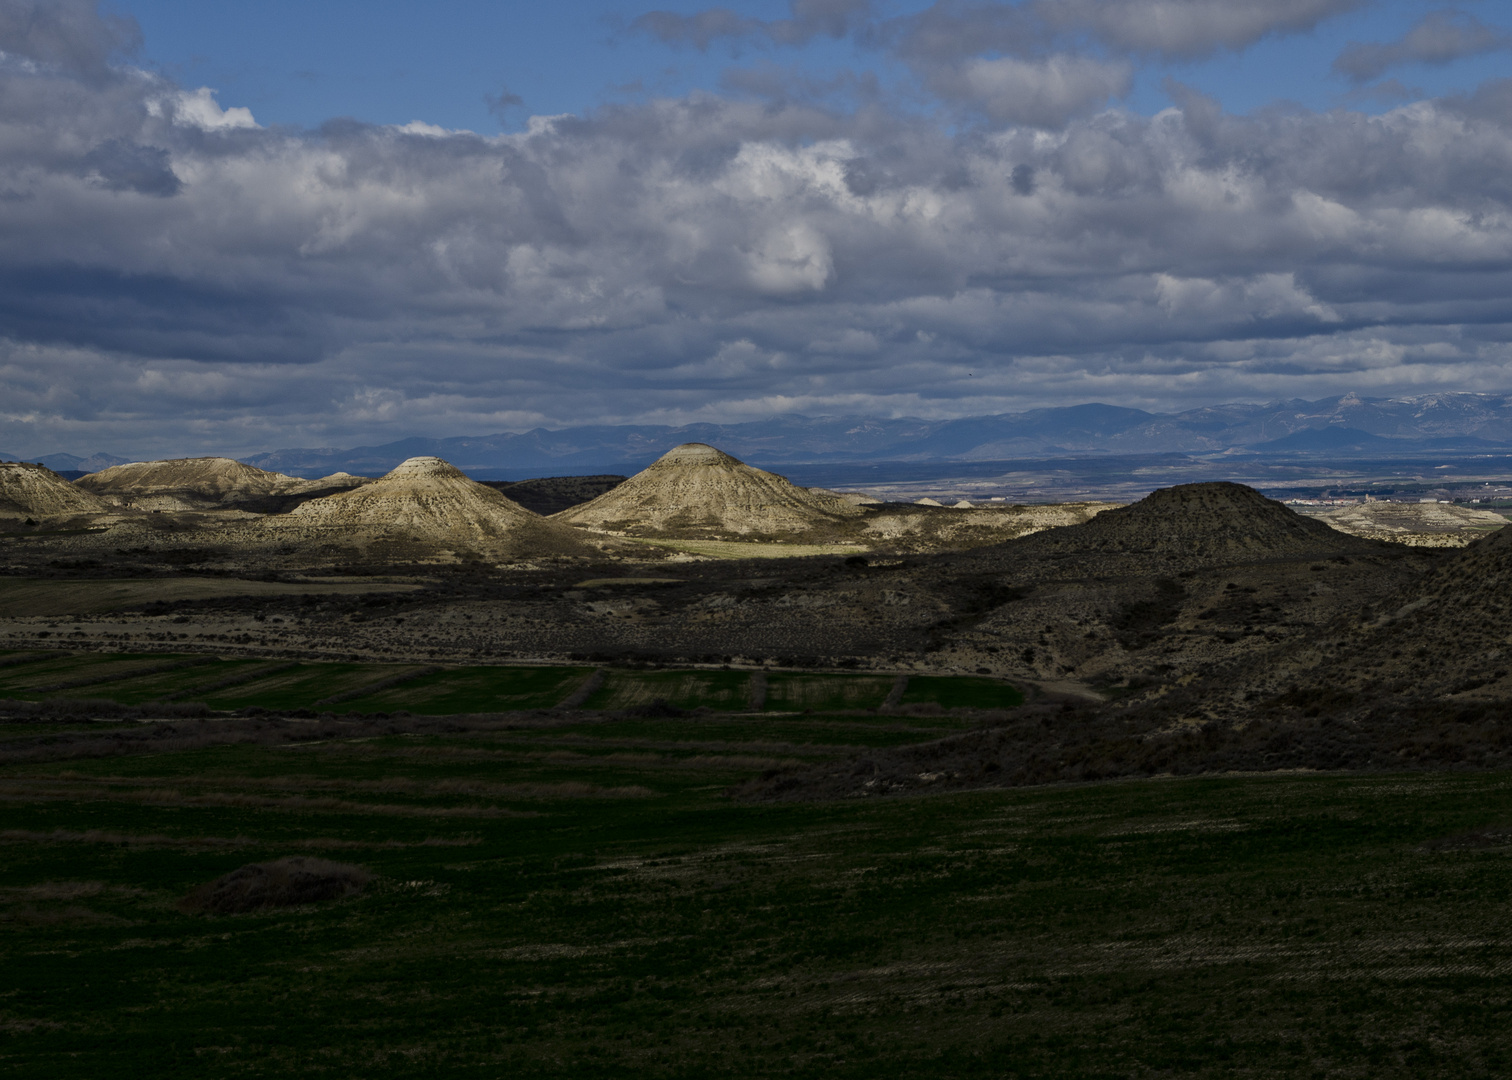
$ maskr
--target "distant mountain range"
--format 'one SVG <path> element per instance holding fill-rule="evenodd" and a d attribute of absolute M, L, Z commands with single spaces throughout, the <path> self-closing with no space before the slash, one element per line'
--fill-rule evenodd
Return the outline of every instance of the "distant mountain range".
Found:
<path fill-rule="evenodd" d="M 35 457 L 25 457 L 0 451 L 0 460 L 11 461 L 23 460 L 43 464 L 55 472 L 66 475 L 70 479 L 108 468 L 114 465 L 129 463 L 135 459 L 102 453 L 97 453 L 87 458 L 65 453 L 46 455 Z"/>
<path fill-rule="evenodd" d="M 1306 456 L 1321 454 L 1375 457 L 1422 453 L 1512 449 L 1512 396 L 1458 393 L 1408 398 L 1363 398 L 1353 394 L 1316 401 L 1295 400 L 1258 405 L 1230 404 L 1163 415 L 1104 403 L 938 421 L 904 418 L 780 416 L 735 424 L 603 425 L 449 438 L 410 438 L 370 447 L 278 450 L 241 459 L 260 468 L 308 478 L 342 471 L 377 476 L 410 457 L 434 454 L 480 479 L 514 480 L 535 476 L 635 472 L 680 442 L 705 442 L 767 469 L 796 464 L 976 462 L 1074 455 L 1152 454 Z M 129 460 L 104 453 L 85 458 L 61 454 L 33 458 L 58 471 L 92 470 Z"/>

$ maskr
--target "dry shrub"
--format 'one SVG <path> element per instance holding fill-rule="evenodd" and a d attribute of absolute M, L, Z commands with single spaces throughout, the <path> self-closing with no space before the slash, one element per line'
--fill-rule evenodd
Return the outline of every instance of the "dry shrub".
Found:
<path fill-rule="evenodd" d="M 184 913 L 233 914 L 331 901 L 357 895 L 372 878 L 362 867 L 317 858 L 295 856 L 264 863 L 248 864 L 192 891 L 178 905 Z"/>

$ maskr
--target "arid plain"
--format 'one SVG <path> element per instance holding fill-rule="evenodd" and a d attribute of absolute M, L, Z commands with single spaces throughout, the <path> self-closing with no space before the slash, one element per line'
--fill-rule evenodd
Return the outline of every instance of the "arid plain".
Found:
<path fill-rule="evenodd" d="M 118 466 L 71 483 L 37 466 L 0 464 L 0 786 L 9 868 L 0 892 L 10 985 L 0 1011 L 7 1062 L 40 1075 L 86 1075 L 122 1061 L 167 1075 L 417 1075 L 484 1068 L 515 1075 L 1295 1075 L 1487 1075 L 1506 1059 L 1495 1016 L 1507 1006 L 1507 770 L 1512 537 L 1492 514 L 1442 504 L 1374 504 L 1307 517 L 1236 483 L 1178 485 L 1133 503 L 938 506 L 802 487 L 693 443 L 637 474 L 478 484 L 437 458 L 414 458 L 382 477 L 296 480 L 219 458 Z"/>

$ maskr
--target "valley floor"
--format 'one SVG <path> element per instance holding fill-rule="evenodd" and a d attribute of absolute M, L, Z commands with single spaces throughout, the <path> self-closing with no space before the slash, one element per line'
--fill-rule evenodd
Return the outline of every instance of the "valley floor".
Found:
<path fill-rule="evenodd" d="M 657 718 L 545 717 L 387 729 L 377 722 L 268 720 L 255 741 L 181 746 L 169 729 L 159 751 L 69 756 L 70 739 L 99 744 L 142 725 L 64 722 L 0 726 L 0 1069 L 13 1076 L 797 1076 L 801 1077 L 1220 1076 L 1446 1077 L 1504 1075 L 1512 1065 L 1505 1017 L 1512 1003 L 1512 774 L 1225 776 L 798 804 L 740 804 L 724 792 L 767 768 L 834 761 L 958 730 L 960 718 L 841 713 Z M 193 888 L 246 863 L 295 854 L 360 864 L 376 876 L 363 894 L 340 902 L 229 916 L 184 915 L 174 905 Z"/>

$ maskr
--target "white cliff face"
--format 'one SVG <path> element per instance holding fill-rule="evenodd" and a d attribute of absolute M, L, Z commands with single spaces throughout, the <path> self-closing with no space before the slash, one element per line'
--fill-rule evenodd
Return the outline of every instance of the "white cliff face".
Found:
<path fill-rule="evenodd" d="M 798 487 L 780 476 L 751 467 L 713 447 L 692 442 L 673 448 L 644 470 L 595 500 L 556 514 L 554 519 L 593 529 L 640 533 L 673 532 L 708 532 L 753 537 L 790 535 L 859 516 L 864 512 L 851 502 L 831 493 Z"/>

